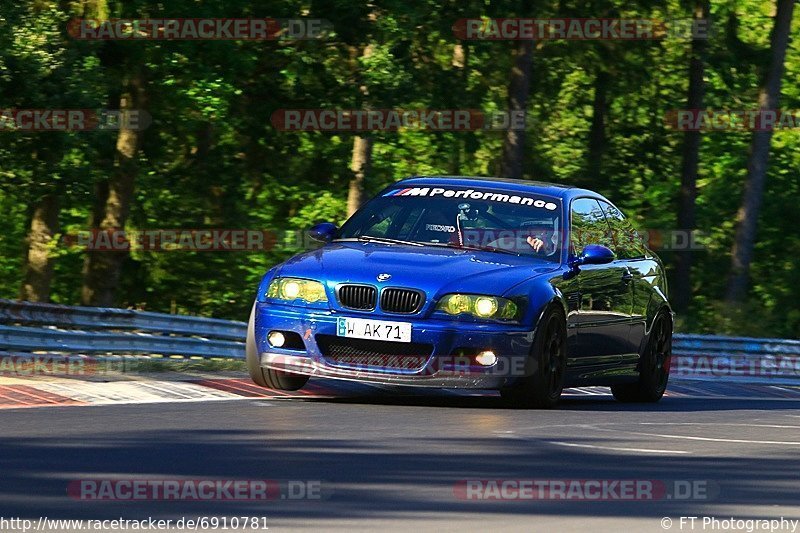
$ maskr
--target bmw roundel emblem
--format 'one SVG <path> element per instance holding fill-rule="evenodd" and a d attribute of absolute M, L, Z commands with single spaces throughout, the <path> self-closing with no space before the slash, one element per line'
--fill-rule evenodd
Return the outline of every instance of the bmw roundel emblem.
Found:
<path fill-rule="evenodd" d="M 391 277 L 391 275 L 387 273 L 382 273 L 377 276 L 377 280 L 381 282 L 389 280 Z"/>

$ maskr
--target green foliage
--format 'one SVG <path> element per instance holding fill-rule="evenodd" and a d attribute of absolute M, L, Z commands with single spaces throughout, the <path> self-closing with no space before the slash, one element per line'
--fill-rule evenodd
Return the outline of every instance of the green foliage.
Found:
<path fill-rule="evenodd" d="M 135 252 L 125 261 L 119 299 L 122 306 L 245 319 L 258 281 L 267 269 L 301 249 L 303 231 L 318 220 L 344 221 L 353 133 L 281 132 L 269 123 L 276 109 L 307 108 L 505 109 L 512 42 L 456 41 L 451 29 L 455 19 L 480 16 L 534 16 L 515 1 L 362 2 L 325 0 L 321 2 L 153 1 L 62 3 L 27 0 L 6 4 L 0 19 L 0 101 L 4 108 L 103 108 L 116 106 L 123 78 L 135 67 L 144 69 L 148 110 L 154 121 L 144 134 L 129 230 L 196 228 L 239 228 L 269 230 L 277 236 L 276 247 L 258 252 Z M 672 37 L 654 41 L 545 41 L 536 43 L 530 93 L 525 166 L 527 178 L 588 185 L 608 195 L 644 228 L 675 228 L 683 135 L 666 127 L 663 116 L 686 103 L 689 41 Z M 800 256 L 800 212 L 797 208 L 800 131 L 783 131 L 774 136 L 748 304 L 733 311 L 718 303 L 723 293 L 751 135 L 746 133 L 712 132 L 702 134 L 697 221 L 707 249 L 696 252 L 693 276 L 696 294 L 690 311 L 679 319 L 683 330 L 800 337 L 800 287 L 796 257 Z M 47 193 L 59 195 L 63 235 L 88 230 L 98 187 L 113 171 L 115 133 L 101 131 L 66 133 L 2 133 L 0 167 L 0 298 L 18 294 L 31 206 Z M 305 16 L 329 19 L 335 30 L 330 39 L 315 41 L 190 41 L 82 42 L 66 36 L 66 21 L 75 16 L 102 17 Z M 705 106 L 716 109 L 754 109 L 766 62 L 773 3 L 760 0 L 733 0 L 712 5 L 714 28 L 707 52 Z M 502 132 L 441 133 L 404 131 L 375 133 L 372 168 L 365 187 L 369 195 L 397 179 L 414 174 L 494 175 L 503 143 Z M 536 16 L 689 18 L 688 2 L 628 2 L 603 1 L 538 3 Z M 61 303 L 78 304 L 85 251 L 62 245 L 53 250 L 56 268 L 51 299 Z M 599 72 L 607 74 L 607 110 L 599 175 L 588 175 L 589 141 Z M 781 108 L 800 109 L 800 49 L 795 41 L 788 49 Z M 661 254 L 670 273 L 675 257 L 666 251 Z"/>

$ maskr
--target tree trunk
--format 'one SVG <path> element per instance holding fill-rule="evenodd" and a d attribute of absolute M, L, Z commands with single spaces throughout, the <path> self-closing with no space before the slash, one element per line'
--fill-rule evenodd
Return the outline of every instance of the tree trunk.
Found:
<path fill-rule="evenodd" d="M 354 174 L 349 183 L 347 203 L 347 213 L 348 217 L 355 213 L 361 205 L 363 201 L 364 178 L 370 171 L 371 167 L 373 142 L 372 137 L 365 135 L 363 136 L 359 135 L 354 138 L 351 166 L 351 170 Z"/>
<path fill-rule="evenodd" d="M 54 235 L 59 231 L 59 210 L 58 199 L 55 194 L 50 194 L 41 199 L 38 204 L 34 207 L 27 239 L 27 248 L 24 275 L 20 293 L 20 299 L 36 302 L 49 302 L 54 263 L 50 250 Z"/>
<path fill-rule="evenodd" d="M 134 194 L 134 182 L 138 171 L 137 156 L 141 140 L 141 131 L 122 125 L 119 131 L 116 144 L 115 168 L 108 182 L 108 192 L 103 209 L 102 218 L 97 229 L 101 231 L 123 230 L 129 214 Z M 113 306 L 123 263 L 128 256 L 128 251 L 89 251 L 84 264 L 84 283 L 82 289 L 81 300 L 84 305 L 99 306 Z M 122 112 L 137 109 L 142 109 L 144 101 L 144 87 L 141 75 L 136 75 L 126 81 L 120 100 L 120 108 Z"/>
<path fill-rule="evenodd" d="M 347 209 L 347 217 L 351 216 L 359 209 L 363 202 L 364 181 L 371 168 L 373 140 L 369 133 L 354 136 L 353 148 L 350 168 L 353 173 L 348 186 Z M 353 58 L 353 69 L 354 79 L 358 80 L 359 96 L 363 107 L 370 108 L 369 89 L 363 79 L 356 57 L 369 58 L 374 52 L 375 44 L 368 44 L 357 52 L 357 48 L 351 49 L 351 58 Z"/>
<path fill-rule="evenodd" d="M 607 90 L 609 78 L 608 72 L 602 69 L 597 71 L 595 82 L 595 87 L 593 103 L 593 115 L 589 133 L 586 187 L 592 187 L 601 182 L 602 162 L 602 157 L 606 147 L 606 133 L 605 129 L 607 110 Z"/>
<path fill-rule="evenodd" d="M 469 62 L 469 48 L 466 44 L 458 43 L 454 45 L 451 63 L 454 70 L 456 70 L 459 82 L 459 92 L 457 93 L 463 101 L 467 101 L 468 73 L 467 69 Z M 449 167 L 449 174 L 456 176 L 461 174 L 462 152 L 465 152 L 465 140 L 468 134 L 465 131 L 463 134 L 454 136 L 453 145 Z"/>
<path fill-rule="evenodd" d="M 527 118 L 527 107 L 530 84 L 533 50 L 533 40 L 521 40 L 516 45 L 513 55 L 513 65 L 509 76 L 508 95 L 508 113 L 518 113 Z M 519 179 L 523 178 L 525 129 L 520 130 L 508 129 L 505 134 L 499 176 Z"/>
<path fill-rule="evenodd" d="M 731 303 L 744 301 L 748 290 L 750 265 L 752 261 L 758 218 L 762 202 L 772 135 L 772 129 L 753 133 L 749 156 L 746 180 L 742 203 L 737 215 L 737 227 L 732 252 L 731 271 L 726 294 L 726 300 Z M 779 99 L 786 52 L 788 43 L 795 0 L 778 0 L 773 31 L 771 37 L 771 59 L 764 85 L 760 91 L 759 106 L 761 110 L 777 110 Z"/>
<path fill-rule="evenodd" d="M 699 131 L 686 131 L 684 141 L 682 159 L 681 184 L 679 195 L 678 229 L 684 232 L 688 237 L 695 227 L 695 205 L 701 136 Z M 695 38 L 691 44 L 691 54 L 689 66 L 689 81 L 687 103 L 687 109 L 699 109 L 703 108 L 704 88 L 704 68 L 707 39 Z M 675 289 L 671 299 L 676 310 L 686 310 L 691 299 L 691 271 L 693 251 L 688 249 L 677 252 L 676 258 Z M 695 4 L 694 20 L 708 19 L 710 8 L 708 0 L 700 0 Z"/>

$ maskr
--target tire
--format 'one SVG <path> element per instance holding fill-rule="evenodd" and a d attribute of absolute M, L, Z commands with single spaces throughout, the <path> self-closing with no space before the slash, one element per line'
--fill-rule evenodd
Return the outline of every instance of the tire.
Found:
<path fill-rule="evenodd" d="M 556 407 L 563 390 L 566 370 L 566 319 L 561 309 L 555 306 L 550 306 L 545 311 L 536 330 L 529 361 L 532 368 L 532 373 L 511 386 L 500 390 L 501 396 L 511 407 L 546 409 Z"/>
<path fill-rule="evenodd" d="M 251 311 L 251 313 L 248 324 L 246 342 L 246 362 L 249 374 L 254 383 L 263 387 L 277 390 L 292 391 L 300 389 L 307 383 L 309 376 L 302 375 L 264 368 L 260 364 L 260 359 L 257 346 L 255 339 L 255 303 Z"/>
<path fill-rule="evenodd" d="M 614 398 L 621 402 L 628 403 L 656 403 L 663 397 L 668 381 L 671 357 L 672 335 L 672 323 L 667 313 L 660 312 L 656 317 L 644 351 L 640 356 L 640 374 L 638 382 L 630 384 L 621 384 L 610 387 Z"/>

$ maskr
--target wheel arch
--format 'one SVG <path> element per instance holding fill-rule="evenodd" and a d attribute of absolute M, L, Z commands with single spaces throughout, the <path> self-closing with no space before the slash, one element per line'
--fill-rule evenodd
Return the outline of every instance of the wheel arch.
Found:
<path fill-rule="evenodd" d="M 520 290 L 523 285 L 518 285 L 511 290 L 506 292 L 503 296 L 508 297 L 520 296 L 526 298 L 528 302 L 528 307 L 524 312 L 522 319 L 522 323 L 529 325 L 531 330 L 535 330 L 546 310 L 552 306 L 557 305 L 566 319 L 568 311 L 567 302 L 565 297 L 561 290 L 555 285 L 549 277 L 542 276 L 533 279 L 524 285 L 526 289 Z"/>
<path fill-rule="evenodd" d="M 645 323 L 645 333 L 641 341 L 639 348 L 639 354 L 643 352 L 649 341 L 656 319 L 660 314 L 664 314 L 670 322 L 670 330 L 674 331 L 674 312 L 666 298 L 660 298 L 655 295 L 651 298 L 647 308 Z"/>

